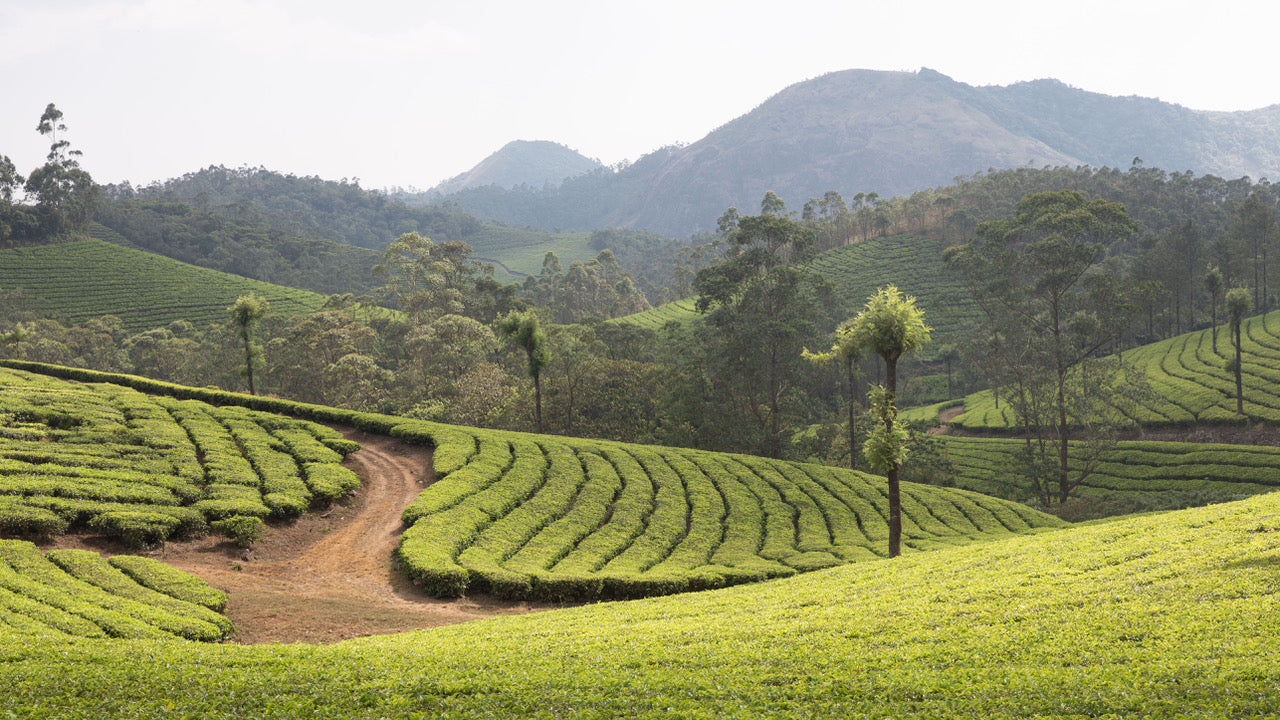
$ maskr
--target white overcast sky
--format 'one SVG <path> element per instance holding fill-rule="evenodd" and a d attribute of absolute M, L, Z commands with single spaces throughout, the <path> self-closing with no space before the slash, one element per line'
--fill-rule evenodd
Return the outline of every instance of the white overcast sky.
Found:
<path fill-rule="evenodd" d="M 42 162 L 49 143 L 34 131 L 46 103 L 53 102 L 65 113 L 69 139 L 97 181 L 147 184 L 212 165 L 253 166 L 328 179 L 357 178 L 365 188 L 428 187 L 467 169 L 512 139 L 552 140 L 608 164 L 634 159 L 665 144 L 694 142 L 716 127 L 747 112 L 788 85 L 838 69 L 914 70 L 925 66 L 972 85 L 1000 85 L 1048 77 L 1097 93 L 1153 97 L 1201 110 L 1243 110 L 1278 104 L 1276 11 L 1265 1 L 1098 0 L 1046 3 L 1029 0 L 805 1 L 585 0 L 0 0 L 0 149 L 25 173 Z"/>

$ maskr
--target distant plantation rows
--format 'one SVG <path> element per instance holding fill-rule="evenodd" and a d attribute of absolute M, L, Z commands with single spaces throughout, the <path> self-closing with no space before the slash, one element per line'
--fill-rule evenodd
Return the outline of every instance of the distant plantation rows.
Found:
<path fill-rule="evenodd" d="M 403 568 L 431 594 L 449 596 L 479 589 L 503 597 L 551 600 L 641 597 L 724 586 L 782 576 L 878 557 L 887 551 L 887 495 L 882 478 L 828 467 L 728 454 L 454 428 L 433 431 L 436 472 L 445 476 L 423 492 L 403 513 L 407 524 L 398 555 Z M 1058 526 L 1058 521 L 1029 508 L 964 491 L 907 484 L 904 493 L 904 539 L 908 548 L 927 549 Z"/>
<path fill-rule="evenodd" d="M 1234 351 L 1227 325 L 1220 325 L 1215 353 L 1210 329 L 1185 334 L 1125 352 L 1122 359 L 1141 370 L 1153 390 L 1151 399 L 1130 413 L 1133 419 L 1146 426 L 1166 426 L 1199 423 L 1238 423 L 1248 421 L 1280 423 L 1280 310 L 1268 314 L 1245 319 L 1242 332 L 1242 367 L 1244 417 L 1236 413 L 1235 382 L 1229 367 Z M 976 431 L 1009 430 L 1016 422 L 1006 397 L 998 403 L 990 390 L 969 395 L 964 401 L 965 412 L 950 421 L 955 426 Z"/>
<path fill-rule="evenodd" d="M 664 304 L 646 311 L 616 319 L 614 322 L 623 322 L 658 331 L 671 321 L 686 324 L 701 317 L 696 308 L 697 298 L 686 298 Z"/>
<path fill-rule="evenodd" d="M 296 517 L 312 505 L 341 497 L 360 483 L 355 474 L 339 464 L 344 454 L 358 447 L 324 426 L 233 406 L 215 407 L 197 401 L 147 395 L 119 385 L 71 383 L 17 370 L 0 371 L 0 535 L 53 536 L 76 527 L 119 538 L 129 546 L 146 546 L 171 537 L 201 535 L 213 527 L 240 541 L 253 541 L 244 535 L 266 518 Z"/>
<path fill-rule="evenodd" d="M 961 284 L 950 276 L 943 265 L 942 250 L 935 241 L 909 236 L 897 235 L 871 238 L 824 252 L 802 266 L 831 282 L 843 313 L 852 315 L 861 310 L 867 299 L 883 286 L 894 284 L 905 293 L 916 298 L 934 332 L 935 345 L 939 342 L 951 342 L 958 339 L 964 323 L 976 316 L 977 310 Z M 686 323 L 700 317 L 695 308 L 696 298 L 687 298 L 616 320 L 657 330 L 671 320 Z"/>
<path fill-rule="evenodd" d="M 252 292 L 269 300 L 273 314 L 289 316 L 317 311 L 325 301 L 323 294 L 278 286 L 191 265 L 95 239 L 67 243 L 0 250 L 0 290 L 11 292 L 19 288 L 39 305 L 39 310 L 62 318 L 74 325 L 107 314 L 118 316 L 126 329 L 135 332 L 162 326 L 177 320 L 186 320 L 199 327 L 228 320 L 226 310 L 239 296 Z"/>
<path fill-rule="evenodd" d="M 20 645 L 29 636 L 95 638 L 223 640 L 234 630 L 228 620 L 220 614 L 227 596 L 196 577 L 149 558 L 119 555 L 108 559 L 88 550 L 60 549 L 42 553 L 33 543 L 15 540 L 0 540 L 0 636 L 6 644 Z"/>
<path fill-rule="evenodd" d="M 876 237 L 827 251 L 804 265 L 831 282 L 847 314 L 855 314 L 879 288 L 892 284 L 908 295 L 915 297 L 933 331 L 933 344 L 958 341 L 963 324 L 977 316 L 978 310 L 961 284 L 944 266 L 941 247 L 937 241 L 911 236 L 894 235 Z"/>
<path fill-rule="evenodd" d="M 554 252 L 566 269 L 573 261 L 587 262 L 598 253 L 589 246 L 590 232 L 556 233 L 488 224 L 465 240 L 472 246 L 475 257 L 499 259 L 510 271 L 527 275 L 539 275 L 547 252 Z"/>
<path fill-rule="evenodd" d="M 1075 492 L 1076 496 L 1102 498 L 1122 496 L 1139 503 L 1147 498 L 1161 495 L 1186 498 L 1188 504 L 1240 499 L 1248 496 L 1280 489 L 1280 447 L 1244 445 L 1153 441 L 1120 441 L 1114 448 L 1104 452 L 1095 469 Z M 1016 480 L 1013 459 L 1025 442 L 1018 439 L 945 436 L 947 458 L 954 464 L 959 485 L 976 492 L 1014 499 L 1027 499 L 1030 495 L 1025 484 Z M 1079 471 L 1085 461 L 1078 450 L 1071 457 L 1072 471 Z"/>

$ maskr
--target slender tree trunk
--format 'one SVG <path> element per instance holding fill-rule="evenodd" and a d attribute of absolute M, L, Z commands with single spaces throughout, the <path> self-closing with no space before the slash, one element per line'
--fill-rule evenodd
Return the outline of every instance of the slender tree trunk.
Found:
<path fill-rule="evenodd" d="M 535 422 L 536 432 L 540 434 L 543 432 L 541 392 L 540 374 L 534 374 L 533 377 L 535 388 Z"/>
<path fill-rule="evenodd" d="M 246 363 L 246 374 L 249 392 L 252 395 L 256 395 L 254 382 L 253 367 L 253 358 L 251 342 L 247 334 L 244 338 L 244 344 Z"/>
<path fill-rule="evenodd" d="M 1215 355 L 1217 354 L 1217 332 L 1218 328 L 1217 317 L 1217 293 L 1213 293 L 1211 296 L 1211 315 L 1212 329 L 1211 333 L 1212 339 L 1212 348 Z"/>
<path fill-rule="evenodd" d="M 848 434 L 850 453 L 850 469 L 857 471 L 857 454 L 855 421 L 856 423 L 855 402 L 855 374 L 854 370 L 855 358 L 851 357 L 846 360 L 846 366 L 848 386 Z"/>
<path fill-rule="evenodd" d="M 896 557 L 900 555 L 901 536 L 902 532 L 900 486 L 900 462 L 895 460 L 887 472 L 889 515 L 888 521 L 889 531 L 889 557 Z M 886 372 L 886 387 L 889 398 L 890 408 L 886 422 L 887 429 L 892 433 L 896 416 L 896 358 L 885 358 Z"/>
<path fill-rule="evenodd" d="M 1241 332 L 1242 320 L 1234 323 L 1235 353 L 1235 375 L 1237 406 L 1237 413 L 1243 416 L 1242 371 Z"/>

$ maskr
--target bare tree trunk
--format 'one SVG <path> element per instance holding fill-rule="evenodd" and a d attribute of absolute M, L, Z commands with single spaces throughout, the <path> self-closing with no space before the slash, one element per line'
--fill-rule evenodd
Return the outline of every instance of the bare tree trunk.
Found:
<path fill-rule="evenodd" d="M 900 556 L 901 536 L 902 532 L 900 486 L 899 476 L 901 463 L 895 460 L 887 472 L 889 515 L 888 519 L 889 533 L 889 558 Z M 886 372 L 886 387 L 889 396 L 890 408 L 886 422 L 887 429 L 892 433 L 896 415 L 896 359 L 885 358 Z"/>

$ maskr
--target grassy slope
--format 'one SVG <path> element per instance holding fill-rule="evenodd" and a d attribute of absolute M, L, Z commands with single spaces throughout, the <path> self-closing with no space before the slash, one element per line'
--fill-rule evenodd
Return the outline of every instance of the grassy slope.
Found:
<path fill-rule="evenodd" d="M 508 270 L 525 275 L 536 275 L 541 271 L 546 252 L 555 252 L 565 270 L 574 261 L 588 262 L 599 253 L 589 247 L 590 233 L 585 232 L 567 233 L 555 233 L 490 224 L 486 224 L 480 232 L 468 237 L 466 241 L 472 246 L 474 256 L 488 260 L 501 262 Z M 507 275 L 503 281 L 519 281 L 523 276 Z M 495 268 L 495 272 L 504 275 L 501 268 Z"/>
<path fill-rule="evenodd" d="M 837 568 L 784 580 L 670 598 L 607 604 L 321 646 L 240 647 L 110 641 L 71 643 L 40 639 L 0 643 L 0 679 L 8 708 L 43 717 L 107 716 L 158 717 L 180 712 L 212 717 L 405 717 L 421 713 L 437 717 L 1223 717 L 1272 717 L 1280 707 L 1280 636 L 1273 630 L 1280 548 L 1280 494 L 1238 502 Z"/>
<path fill-rule="evenodd" d="M 269 300 L 273 314 L 290 315 L 315 311 L 325 302 L 325 295 L 274 285 L 175 261 L 158 255 L 121 247 L 101 240 L 89 239 L 67 243 L 0 250 L 0 289 L 10 291 L 20 288 L 35 301 L 36 309 L 76 324 L 108 313 L 120 317 L 126 328 L 134 332 L 162 326 L 176 320 L 188 320 L 200 328 L 211 322 L 226 322 L 226 309 L 239 296 L 252 292 Z"/>
<path fill-rule="evenodd" d="M 868 298 L 879 288 L 894 283 L 904 292 L 916 298 L 928 322 L 934 329 L 932 347 L 956 340 L 962 324 L 977 311 L 959 284 L 948 280 L 949 276 L 943 265 L 942 249 L 937 242 L 910 236 L 877 237 L 825 252 L 804 265 L 831 282 L 843 313 L 850 316 L 860 311 Z M 686 322 L 698 317 L 692 297 L 616 320 L 657 329 L 670 320 Z"/>
<path fill-rule="evenodd" d="M 1141 370 L 1148 380 L 1155 395 L 1153 400 L 1135 413 L 1135 419 L 1146 426 L 1259 421 L 1274 424 L 1280 422 L 1280 310 L 1267 314 L 1246 319 L 1243 325 L 1242 357 L 1245 417 L 1236 414 L 1234 377 L 1226 368 L 1228 359 L 1233 358 L 1233 348 L 1226 325 L 1219 328 L 1216 354 L 1213 349 L 1211 329 L 1196 331 L 1125 352 L 1124 359 Z M 964 398 L 965 412 L 951 421 L 956 426 L 976 431 L 1009 429 L 1014 419 L 1006 401 L 998 407 L 991 391 L 982 391 Z"/>

